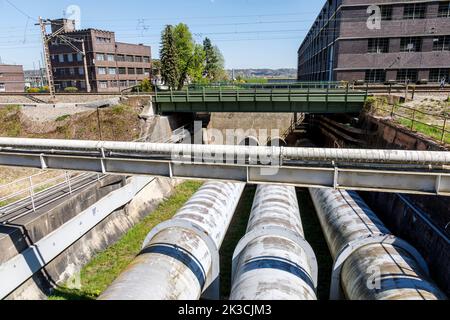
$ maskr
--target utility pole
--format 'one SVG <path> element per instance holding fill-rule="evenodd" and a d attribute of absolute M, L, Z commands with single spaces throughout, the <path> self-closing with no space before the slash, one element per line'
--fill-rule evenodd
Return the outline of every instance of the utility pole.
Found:
<path fill-rule="evenodd" d="M 89 94 L 91 91 L 91 87 L 89 79 L 88 69 L 87 60 L 87 56 L 86 52 L 85 43 L 84 39 L 81 40 L 82 47 L 82 51 L 84 67 L 85 72 L 86 89 Z"/>
<path fill-rule="evenodd" d="M 44 62 L 45 62 L 47 78 L 49 90 L 50 95 L 52 100 L 56 99 L 55 93 L 54 78 L 53 80 L 52 67 L 50 57 L 49 48 L 48 46 L 49 38 L 46 33 L 46 22 L 43 21 L 41 17 L 39 17 L 39 25 L 41 29 L 41 35 L 43 44 L 44 52 Z"/>

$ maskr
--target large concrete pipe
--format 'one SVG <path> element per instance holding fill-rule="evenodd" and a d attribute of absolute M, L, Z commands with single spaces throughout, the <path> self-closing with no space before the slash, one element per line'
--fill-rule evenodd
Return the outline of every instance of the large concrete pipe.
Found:
<path fill-rule="evenodd" d="M 429 300 L 446 299 L 445 295 L 432 281 L 427 274 L 427 265 L 419 253 L 405 242 L 391 235 L 389 231 L 357 193 L 328 189 L 309 189 L 331 253 L 336 260 L 333 272 L 332 289 L 331 299 L 338 299 L 338 295 L 336 290 L 340 290 L 347 299 L 354 300 Z"/>
<path fill-rule="evenodd" d="M 199 299 L 208 286 L 218 279 L 214 269 L 214 263 L 217 267 L 217 255 L 246 184 L 217 182 L 205 184 L 183 207 L 172 220 L 155 228 L 148 236 L 141 253 L 128 268 L 101 296 L 100 300 L 195 300 Z"/>
<path fill-rule="evenodd" d="M 437 165 L 446 168 L 450 165 L 450 152 L 434 151 L 384 150 L 362 149 L 336 149 L 314 148 L 295 148 L 273 147 L 202 145 L 170 144 L 162 144 L 127 142 L 112 142 L 69 140 L 55 140 L 20 138 L 0 138 L 0 151 L 5 152 L 9 150 L 22 152 L 27 151 L 37 152 L 50 151 L 55 154 L 62 154 L 77 151 L 81 155 L 87 151 L 96 153 L 100 151 L 106 154 L 111 153 L 134 153 L 148 155 L 171 156 L 180 154 L 194 156 L 200 154 L 223 154 L 228 157 L 247 155 L 257 156 L 262 155 L 283 159 L 291 160 L 337 162 L 379 163 L 392 164 Z"/>
<path fill-rule="evenodd" d="M 312 249 L 304 239 L 304 235 L 295 188 L 291 187 L 265 185 L 258 187 L 256 194 L 246 235 L 239 244 L 233 258 L 233 283 L 230 300 L 316 300 L 317 268 L 317 263 Z"/>

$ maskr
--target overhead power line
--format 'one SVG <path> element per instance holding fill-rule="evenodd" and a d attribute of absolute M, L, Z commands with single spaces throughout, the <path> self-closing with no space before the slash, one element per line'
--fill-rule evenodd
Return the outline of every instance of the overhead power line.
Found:
<path fill-rule="evenodd" d="M 37 21 L 37 19 L 31 16 L 27 13 L 18 7 L 8 0 L 3 0 L 7 3 L 17 11 L 29 19 L 34 20 L 32 21 Z"/>

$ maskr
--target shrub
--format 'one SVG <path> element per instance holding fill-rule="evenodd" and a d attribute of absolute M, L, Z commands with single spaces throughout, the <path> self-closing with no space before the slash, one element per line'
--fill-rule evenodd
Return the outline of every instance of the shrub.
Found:
<path fill-rule="evenodd" d="M 40 93 L 40 88 L 36 88 L 32 87 L 33 88 L 28 88 L 27 91 L 27 93 Z"/>
<path fill-rule="evenodd" d="M 70 117 L 70 115 L 65 115 L 61 116 L 56 119 L 56 122 L 60 122 L 64 121 Z"/>
<path fill-rule="evenodd" d="M 74 87 L 66 87 L 64 90 L 64 92 L 69 93 L 74 93 L 78 92 L 78 88 Z"/>
<path fill-rule="evenodd" d="M 134 92 L 152 92 L 152 85 L 150 80 L 148 79 L 144 79 L 139 85 L 135 86 L 132 90 Z"/>
<path fill-rule="evenodd" d="M 40 93 L 48 93 L 50 91 L 48 86 L 44 86 L 40 88 Z"/>

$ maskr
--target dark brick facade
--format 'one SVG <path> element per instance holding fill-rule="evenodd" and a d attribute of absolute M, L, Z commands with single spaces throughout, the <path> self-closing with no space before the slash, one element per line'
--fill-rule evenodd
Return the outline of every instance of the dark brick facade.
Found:
<path fill-rule="evenodd" d="M 370 82 L 407 81 L 422 81 L 437 82 L 445 76 L 449 81 L 450 73 L 450 1 L 364 0 L 328 0 L 298 51 L 298 79 L 302 81 L 351 81 L 364 80 Z M 369 28 L 367 22 L 372 13 L 367 13 L 370 5 L 377 5 L 382 9 L 383 17 L 379 28 Z M 376 43 L 384 43 L 377 47 Z"/>
<path fill-rule="evenodd" d="M 148 46 L 131 44 L 116 42 L 114 32 L 105 31 L 93 29 L 85 29 L 62 33 L 69 37 L 77 39 L 84 39 L 86 48 L 89 80 L 93 92 L 117 92 L 135 85 L 147 78 L 151 79 L 151 48 Z M 77 87 L 81 92 L 86 90 L 83 59 L 81 55 L 77 54 L 73 48 L 54 39 L 49 45 L 52 64 L 52 69 L 55 81 L 55 86 L 58 92 L 67 87 Z M 81 49 L 81 44 L 76 44 L 77 47 Z"/>
<path fill-rule="evenodd" d="M 25 83 L 23 67 L 20 65 L 12 65 L 0 64 L 0 92 L 15 93 L 20 93 L 24 92 L 25 87 Z"/>

